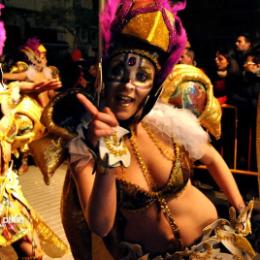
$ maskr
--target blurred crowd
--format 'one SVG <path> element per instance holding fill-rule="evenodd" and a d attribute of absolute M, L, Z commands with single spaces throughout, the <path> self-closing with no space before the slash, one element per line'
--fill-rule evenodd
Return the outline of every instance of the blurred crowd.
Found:
<path fill-rule="evenodd" d="M 215 96 L 216 96 L 223 108 L 222 130 L 227 142 L 221 144 L 219 149 L 223 149 L 222 154 L 224 153 L 229 161 L 229 167 L 252 171 L 257 171 L 256 152 L 256 130 L 257 110 L 260 88 L 260 42 L 248 33 L 242 33 L 237 35 L 233 43 L 228 42 L 223 46 L 219 46 L 215 51 L 214 64 L 214 68 L 202 68 L 212 81 Z M 179 63 L 199 66 L 196 61 L 195 56 L 195 51 L 189 42 L 181 58 Z M 236 147 L 232 146 L 228 142 L 231 138 L 236 143 Z M 237 149 L 235 155 L 230 156 L 231 153 L 234 153 L 233 149 Z M 231 131 L 230 126 L 234 127 Z M 234 164 L 234 156 L 236 161 Z"/>

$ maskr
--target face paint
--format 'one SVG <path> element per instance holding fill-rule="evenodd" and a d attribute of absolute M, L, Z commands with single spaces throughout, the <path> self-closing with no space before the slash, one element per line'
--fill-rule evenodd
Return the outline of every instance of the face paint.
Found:
<path fill-rule="evenodd" d="M 123 83 L 130 82 L 134 86 L 139 89 L 148 89 L 152 87 L 155 72 L 153 64 L 147 59 L 138 55 L 129 53 L 131 54 L 120 54 L 116 56 L 111 60 L 108 73 L 108 81 L 111 82 Z"/>
<path fill-rule="evenodd" d="M 148 59 L 136 54 L 128 53 L 121 53 L 111 59 L 109 66 L 108 73 L 106 88 L 107 88 L 107 102 L 108 104 L 119 120 L 126 120 L 128 119 L 141 109 L 143 102 L 149 93 L 152 88 L 155 74 L 155 69 L 153 64 Z"/>

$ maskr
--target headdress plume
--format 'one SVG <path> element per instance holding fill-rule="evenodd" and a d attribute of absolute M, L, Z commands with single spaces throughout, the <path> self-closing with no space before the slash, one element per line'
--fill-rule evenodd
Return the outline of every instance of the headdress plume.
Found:
<path fill-rule="evenodd" d="M 4 24 L 1 20 L 0 23 L 0 55 L 2 55 L 5 41 L 6 39 L 6 33 L 5 29 Z M 4 7 L 4 5 L 0 4 L 0 13 L 1 15 L 1 11 Z"/>
<path fill-rule="evenodd" d="M 100 20 L 101 29 L 102 35 L 104 42 L 104 48 L 106 51 L 109 47 L 109 46 L 111 39 L 111 28 L 116 16 L 116 13 L 121 2 L 121 0 L 108 0 L 105 6 L 103 11 L 101 13 L 99 18 Z"/>

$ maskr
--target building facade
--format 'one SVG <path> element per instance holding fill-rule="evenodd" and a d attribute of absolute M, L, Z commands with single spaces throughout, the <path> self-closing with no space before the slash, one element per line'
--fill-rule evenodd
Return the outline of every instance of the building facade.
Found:
<path fill-rule="evenodd" d="M 94 56 L 97 47 L 97 30 L 98 26 L 97 19 L 97 13 L 93 9 L 97 6 L 92 3 L 96 1 L 92 0 L 37 0 L 5 0 L 7 1 L 2 1 L 5 6 L 2 16 L 5 22 L 7 33 L 7 40 L 5 50 L 5 52 L 14 52 L 14 43 L 17 48 L 27 40 L 30 37 L 36 36 L 46 45 L 47 49 L 55 53 L 58 52 L 70 51 L 75 48 L 80 48 L 87 55 Z"/>

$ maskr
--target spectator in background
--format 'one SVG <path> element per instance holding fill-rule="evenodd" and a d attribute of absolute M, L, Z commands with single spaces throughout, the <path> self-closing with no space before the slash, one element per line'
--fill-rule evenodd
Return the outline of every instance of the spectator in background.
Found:
<path fill-rule="evenodd" d="M 244 73 L 245 79 L 251 78 L 252 77 L 257 80 L 259 80 L 260 76 L 260 50 L 258 51 L 253 51 L 247 54 L 246 60 L 244 64 Z"/>
<path fill-rule="evenodd" d="M 95 92 L 93 80 L 92 79 L 89 75 L 91 75 L 89 72 L 89 64 L 88 66 L 89 61 L 84 58 L 81 50 L 79 49 L 74 49 L 71 54 L 67 63 L 62 72 L 62 77 L 64 88 L 64 90 L 77 87 L 78 88 L 82 88 L 86 90 L 89 94 L 94 95 Z"/>
<path fill-rule="evenodd" d="M 72 86 L 73 87 L 81 87 L 86 88 L 88 84 L 88 83 L 85 77 L 87 69 L 86 61 L 85 60 L 80 49 L 74 49 L 71 54 L 72 64 L 72 75 L 74 75 Z"/>
<path fill-rule="evenodd" d="M 232 56 L 232 54 L 230 50 L 226 48 L 219 48 L 216 53 L 215 60 L 216 69 L 211 77 L 212 82 L 214 87 L 214 93 L 218 100 L 219 100 L 220 104 L 223 104 L 227 102 L 228 96 L 228 92 L 236 91 L 234 90 L 233 90 L 237 85 L 239 78 L 240 73 L 239 71 L 239 67 L 236 61 Z"/>
<path fill-rule="evenodd" d="M 196 66 L 197 64 L 195 60 L 195 52 L 190 48 L 185 48 L 183 54 L 182 54 L 178 63 L 181 64 L 185 64 L 189 65 Z"/>
<path fill-rule="evenodd" d="M 229 48 L 225 47 L 219 47 L 216 52 L 214 61 L 215 63 L 214 69 L 210 75 L 211 80 L 213 85 L 214 94 L 217 99 L 222 106 L 222 110 L 223 112 L 221 121 L 222 125 L 222 134 L 221 139 L 214 143 L 215 146 L 221 153 L 228 165 L 233 168 L 234 166 L 234 160 L 233 156 L 234 152 L 233 150 L 235 137 L 234 132 L 234 122 L 236 122 L 235 114 L 235 110 L 233 106 L 227 105 L 228 101 L 229 91 L 233 91 L 233 89 L 238 85 L 240 72 L 239 71 L 239 67 L 235 59 L 233 58 L 232 53 Z"/>
<path fill-rule="evenodd" d="M 243 90 L 244 90 L 242 94 L 247 100 L 247 102 L 250 107 L 253 111 L 256 111 L 257 101 L 258 103 L 258 98 L 260 90 L 260 52 L 255 52 L 253 51 L 247 54 L 244 65 L 243 78 Z"/>
<path fill-rule="evenodd" d="M 238 110 L 238 159 L 239 167 L 243 169 L 250 170 L 256 170 L 255 142 L 256 130 L 256 125 L 257 105 L 260 88 L 260 59 L 259 52 L 252 52 L 247 53 L 245 57 L 244 67 L 243 65 L 244 70 L 242 74 L 242 78 L 239 89 L 233 95 L 230 102 L 237 106 Z"/>
<path fill-rule="evenodd" d="M 86 77 L 89 83 L 94 87 L 95 85 L 95 83 L 97 75 L 98 69 L 97 65 L 96 58 L 89 58 L 87 66 L 87 70 Z"/>
<path fill-rule="evenodd" d="M 244 64 L 243 80 L 244 84 L 244 88 L 247 93 L 245 95 L 247 99 L 249 113 L 247 114 L 249 115 L 248 120 L 249 121 L 247 125 L 251 130 L 252 150 L 253 150 L 252 154 L 253 156 L 251 165 L 256 169 L 256 155 L 255 146 L 254 144 L 256 140 L 256 123 L 258 110 L 257 112 L 257 106 L 259 101 L 260 85 L 260 53 L 259 51 L 257 52 L 252 52 L 247 54 L 246 60 Z"/>
<path fill-rule="evenodd" d="M 239 65 L 241 71 L 243 71 L 243 67 L 247 53 L 249 53 L 253 46 L 253 41 L 251 36 L 247 33 L 242 33 L 238 35 L 235 42 L 235 57 Z"/>

